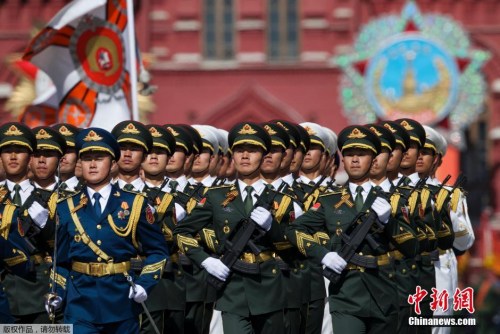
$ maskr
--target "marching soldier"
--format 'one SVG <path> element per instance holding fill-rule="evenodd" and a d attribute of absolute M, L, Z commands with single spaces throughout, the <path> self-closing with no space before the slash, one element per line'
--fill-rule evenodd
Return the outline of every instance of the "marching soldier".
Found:
<path fill-rule="evenodd" d="M 36 276 L 36 281 L 29 281 L 17 276 L 7 275 L 3 283 L 9 302 L 12 315 L 16 318 L 16 323 L 48 323 L 49 319 L 44 307 L 44 296 L 48 290 L 51 259 L 49 255 L 52 249 L 55 227 L 55 221 L 49 217 L 49 211 L 44 207 L 48 203 L 41 199 L 40 195 L 28 178 L 28 170 L 32 155 L 37 146 L 37 141 L 31 129 L 20 123 L 7 123 L 0 127 L 0 155 L 6 174 L 6 180 L 2 189 L 7 192 L 4 198 L 8 198 L 16 206 L 19 213 L 18 231 L 31 242 L 30 257 L 35 266 Z"/>
<path fill-rule="evenodd" d="M 441 219 L 435 212 L 434 204 L 430 190 L 426 185 L 418 189 L 416 187 L 420 179 L 416 167 L 417 162 L 420 150 L 425 146 L 426 136 L 425 130 L 419 122 L 406 118 L 395 121 L 404 127 L 410 137 L 410 146 L 403 156 L 400 167 L 400 171 L 403 176 L 396 182 L 400 185 L 400 189 L 408 198 L 409 216 L 415 227 L 419 241 L 419 248 L 420 254 L 416 257 L 419 270 L 419 277 L 418 284 L 425 290 L 430 291 L 436 284 L 435 271 L 433 262 L 439 260 L 439 255 L 437 251 L 438 241 L 438 236 L 437 231 L 441 230 Z M 421 304 L 422 316 L 427 317 L 432 317 L 432 311 L 430 308 L 431 297 L 429 292 L 424 298 Z M 416 328 L 417 332 L 430 333 L 432 328 L 425 326 Z"/>
<path fill-rule="evenodd" d="M 387 270 L 387 274 L 394 276 L 398 291 L 399 301 L 398 322 L 397 333 L 408 333 L 408 320 L 410 315 L 411 307 L 407 300 L 409 295 L 415 293 L 415 288 L 418 283 L 418 273 L 416 265 L 415 257 L 418 253 L 418 240 L 414 229 L 409 218 L 406 198 L 399 193 L 398 189 L 394 190 L 394 186 L 387 177 L 387 167 L 392 159 L 397 159 L 399 164 L 400 157 L 391 154 L 396 150 L 402 152 L 404 147 L 409 146 L 409 138 L 406 132 L 403 128 L 386 123 L 383 125 L 368 125 L 367 127 L 381 139 L 381 152 L 374 160 L 370 172 L 370 180 L 373 186 L 380 186 L 387 196 L 391 193 L 389 200 L 391 207 L 391 214 L 396 219 L 391 219 L 387 225 L 385 231 L 390 241 L 390 255 L 394 262 L 393 265 L 382 267 Z"/>
<path fill-rule="evenodd" d="M 184 209 L 173 201 L 173 196 L 165 189 L 168 180 L 165 176 L 168 160 L 175 150 L 176 145 L 174 137 L 164 128 L 158 125 L 146 125 L 153 139 L 153 147 L 142 164 L 145 186 L 143 190 L 147 196 L 149 203 L 153 205 L 156 211 L 156 221 L 160 226 L 171 256 L 167 262 L 160 282 L 155 286 L 146 303 L 155 324 L 161 333 L 182 333 L 182 328 L 176 325 L 178 321 L 182 326 L 185 295 L 184 289 L 180 290 L 176 287 L 177 267 L 172 261 L 176 256 L 176 245 L 173 239 L 173 231 L 176 224 L 185 214 Z M 154 333 L 154 329 L 148 317 L 143 313 L 141 324 L 141 333 Z M 181 313 L 177 322 L 172 314 Z"/>
<path fill-rule="evenodd" d="M 217 294 L 216 308 L 222 312 L 224 333 L 283 333 L 284 329 L 283 317 L 284 293 L 281 274 L 273 253 L 273 240 L 280 241 L 284 239 L 278 223 L 273 217 L 270 211 L 260 205 L 271 200 L 270 192 L 260 178 L 260 167 L 264 156 L 271 148 L 271 140 L 265 130 L 253 123 L 242 123 L 234 126 L 229 133 L 229 143 L 238 177 L 234 185 L 209 188 L 190 214 L 174 231 L 179 247 L 196 264 L 206 269 L 209 274 L 220 281 L 224 281 L 225 285 Z M 263 230 L 264 236 L 253 240 L 253 250 L 246 246 L 233 268 L 228 268 L 220 259 L 210 256 L 194 237 L 207 226 L 213 226 L 215 233 L 214 247 L 220 255 L 230 245 L 225 243 L 237 233 L 245 222 L 258 225 L 256 229 Z"/>
<path fill-rule="evenodd" d="M 30 280 L 34 280 L 33 264 L 30 259 L 30 252 L 28 246 L 17 232 L 17 208 L 10 203 L 6 203 L 5 198 L 2 198 L 2 202 L 0 206 L 2 210 L 2 225 L 6 226 L 11 225 L 0 238 L 0 271 L 7 270 L 10 274 L 19 276 Z M 0 284 L 0 324 L 13 324 L 15 320 L 10 313 L 9 304 L 2 285 Z M 3 191 L 2 193 L 4 197 L 7 193 Z"/>
<path fill-rule="evenodd" d="M 310 294 L 309 288 L 310 274 L 305 262 L 305 258 L 289 242 L 284 240 L 273 244 L 277 250 L 278 259 L 278 263 L 282 272 L 283 280 L 286 290 L 286 304 L 284 312 L 285 330 L 286 333 L 300 333 L 300 327 L 305 328 L 306 318 L 301 319 L 301 308 L 304 300 L 308 302 Z M 295 197 L 292 189 L 279 176 L 282 170 L 281 168 L 289 151 L 290 143 L 290 138 L 285 129 L 280 125 L 273 123 L 264 123 L 263 127 L 270 136 L 272 143 L 270 152 L 265 156 L 260 169 L 262 178 L 268 187 L 274 191 L 286 194 L 291 198 Z M 291 209 L 290 213 L 283 212 L 279 209 L 272 211 L 274 216 L 279 222 L 284 234 L 286 226 L 303 213 L 300 206 L 293 200 L 293 205 L 289 205 Z"/>
<path fill-rule="evenodd" d="M 290 144 L 288 146 L 283 157 L 283 161 L 280 167 L 280 175 L 281 179 L 285 182 L 291 187 L 296 179 L 291 172 L 291 165 L 296 151 L 299 147 L 300 143 L 300 135 L 295 125 L 289 122 L 281 120 L 273 120 L 271 122 L 276 124 L 284 129 L 288 135 Z"/>
<path fill-rule="evenodd" d="M 290 168 L 290 172 L 298 179 L 300 172 L 305 154 L 309 151 L 310 145 L 311 144 L 310 137 L 307 131 L 300 124 L 296 124 L 296 129 L 298 130 L 300 137 L 300 143 L 298 146 L 299 149 L 295 151 L 294 157 L 291 164 Z"/>
<path fill-rule="evenodd" d="M 300 170 L 300 175 L 299 180 L 300 188 L 304 192 L 302 197 L 298 197 L 304 206 L 306 212 L 322 190 L 318 189 L 326 177 L 323 174 L 328 158 L 327 147 L 329 140 L 328 135 L 320 125 L 313 123 L 302 123 L 301 125 L 307 133 L 310 139 L 310 144 L 309 149 L 305 155 Z M 326 292 L 321 264 L 309 259 L 307 265 L 309 268 L 311 277 L 310 284 L 310 296 L 307 307 L 307 316 L 305 333 L 310 334 L 317 333 L 321 333 L 324 314 Z M 324 240 L 329 237 L 322 231 L 318 231 L 315 236 L 316 240 Z M 300 189 L 296 186 L 296 194 L 299 194 Z"/>
<path fill-rule="evenodd" d="M 88 128 L 80 132 L 76 138 L 76 147 L 82 163 L 83 178 L 87 186 L 76 194 L 61 201 L 57 207 L 59 222 L 57 234 L 57 258 L 53 284 L 57 285 L 56 294 L 49 295 L 46 302 L 48 307 L 59 308 L 64 303 L 64 322 L 72 324 L 75 332 L 82 333 L 137 333 L 139 329 L 138 317 L 142 310 L 139 304 L 145 301 L 153 288 L 161 277 L 168 253 L 164 240 L 151 208 L 144 196 L 131 192 L 123 191 L 116 185 L 111 184 L 111 170 L 116 161 L 120 159 L 120 147 L 111 133 L 99 128 Z M 136 277 L 130 266 L 130 259 L 135 258 L 141 253 L 145 258 L 144 265 L 140 275 Z"/>
<path fill-rule="evenodd" d="M 78 160 L 75 144 L 76 135 L 80 132 L 80 129 L 70 124 L 63 123 L 52 126 L 66 141 L 66 149 L 65 153 L 61 159 L 59 165 L 59 175 L 60 179 L 59 192 L 62 195 L 80 190 L 83 185 L 75 174 L 76 167 Z"/>
<path fill-rule="evenodd" d="M 349 263 L 339 255 L 343 244 L 341 234 L 353 229 L 358 224 L 365 224 L 364 217 L 375 214 L 380 223 L 386 225 L 391 218 L 391 205 L 373 189 L 369 179 L 369 172 L 374 158 L 380 153 L 381 143 L 377 136 L 365 127 L 359 126 L 350 126 L 341 131 L 338 137 L 339 147 L 343 155 L 344 167 L 349 177 L 349 183 L 333 192 L 320 195 L 316 203 L 302 216 L 293 222 L 287 230 L 286 236 L 302 253 L 339 275 L 338 282 L 330 283 L 329 290 L 330 311 L 332 316 L 333 331 L 337 333 L 377 333 L 382 332 L 395 333 L 397 325 L 397 292 L 394 282 L 383 275 L 379 268 L 390 264 L 388 253 L 388 243 L 383 231 L 379 229 L 368 233 L 377 245 L 376 249 L 365 240 L 357 248 L 353 257 L 348 259 Z M 314 235 L 326 230 L 331 240 L 318 242 Z"/>
<path fill-rule="evenodd" d="M 117 184 L 119 188 L 127 191 L 142 192 L 145 185 L 140 176 L 141 165 L 144 161 L 149 151 L 151 150 L 153 141 L 150 133 L 146 127 L 141 123 L 136 121 L 124 121 L 117 124 L 111 132 L 115 137 L 120 147 L 120 158 L 117 162 L 118 168 L 118 173 Z"/>

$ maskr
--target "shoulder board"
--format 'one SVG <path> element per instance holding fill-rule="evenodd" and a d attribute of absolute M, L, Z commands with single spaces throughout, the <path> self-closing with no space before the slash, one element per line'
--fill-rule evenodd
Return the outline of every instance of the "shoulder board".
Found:
<path fill-rule="evenodd" d="M 0 187 L 0 202 L 4 202 L 3 201 L 5 197 L 9 192 L 8 188 L 6 186 L 2 185 Z"/>
<path fill-rule="evenodd" d="M 342 191 L 335 191 L 331 192 L 328 192 L 320 194 L 318 197 L 324 197 L 336 195 L 342 194 Z"/>
<path fill-rule="evenodd" d="M 118 191 L 123 191 L 121 192 L 129 193 L 137 195 L 141 195 L 145 197 L 147 197 L 146 193 L 132 190 L 126 190 L 122 188 L 118 189 Z"/>
<path fill-rule="evenodd" d="M 81 189 L 80 191 L 74 192 L 60 192 L 59 195 L 57 202 L 58 203 L 59 203 L 67 199 L 68 198 L 72 197 L 81 193 Z"/>

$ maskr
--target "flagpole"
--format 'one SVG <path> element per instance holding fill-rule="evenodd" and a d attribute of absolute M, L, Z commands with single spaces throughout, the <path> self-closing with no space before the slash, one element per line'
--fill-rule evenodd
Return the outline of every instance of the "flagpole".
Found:
<path fill-rule="evenodd" d="M 128 36 L 127 36 L 129 43 L 128 54 L 130 61 L 130 73 L 131 93 L 132 115 L 132 119 L 138 121 L 139 119 L 139 115 L 137 93 L 137 65 L 136 50 L 135 27 L 133 5 L 133 0 L 127 0 L 127 26 Z"/>

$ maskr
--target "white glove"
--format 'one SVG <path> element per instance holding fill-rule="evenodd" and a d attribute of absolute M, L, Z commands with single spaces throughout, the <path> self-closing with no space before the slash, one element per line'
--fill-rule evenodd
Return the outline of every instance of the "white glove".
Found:
<path fill-rule="evenodd" d="M 134 289 L 131 285 L 129 292 L 129 299 L 131 299 L 133 298 L 135 302 L 140 303 L 144 302 L 148 298 L 147 293 L 143 287 L 139 285 L 136 284 L 135 287 L 135 292 L 134 294 Z"/>
<path fill-rule="evenodd" d="M 250 218 L 262 228 L 266 231 L 269 231 L 271 227 L 272 223 L 272 215 L 269 211 L 264 208 L 259 206 L 260 207 L 255 208 L 251 213 Z"/>
<path fill-rule="evenodd" d="M 337 274 L 341 274 L 341 273 L 345 267 L 346 267 L 347 263 L 337 252 L 330 252 L 325 255 L 321 261 L 322 264 L 336 272 Z"/>
<path fill-rule="evenodd" d="M 230 269 L 219 259 L 218 259 L 211 257 L 206 258 L 201 264 L 202 267 L 205 268 L 208 273 L 222 281 L 225 281 L 229 275 L 230 271 Z"/>
<path fill-rule="evenodd" d="M 377 197 L 373 203 L 371 208 L 374 210 L 377 215 L 379 219 L 383 224 L 387 224 L 391 211 L 391 207 L 387 200 L 384 199 L 380 197 Z"/>
<path fill-rule="evenodd" d="M 41 206 L 38 202 L 34 201 L 32 205 L 28 208 L 28 213 L 33 221 L 38 227 L 43 228 L 46 224 L 49 214 L 48 210 Z"/>
<path fill-rule="evenodd" d="M 62 299 L 61 297 L 56 295 L 50 298 L 46 299 L 45 304 L 45 309 L 48 314 L 52 313 L 51 312 L 51 308 L 55 311 L 59 309 L 61 307 L 62 303 Z"/>
<path fill-rule="evenodd" d="M 179 222 L 185 218 L 186 216 L 186 211 L 182 206 L 177 203 L 175 203 L 175 207 L 176 221 Z"/>

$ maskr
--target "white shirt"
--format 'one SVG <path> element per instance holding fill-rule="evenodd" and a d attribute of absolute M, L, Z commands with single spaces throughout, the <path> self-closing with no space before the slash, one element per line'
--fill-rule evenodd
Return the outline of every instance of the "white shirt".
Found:
<path fill-rule="evenodd" d="M 63 182 L 67 185 L 67 190 L 74 191 L 77 186 L 79 183 L 78 177 L 74 176 L 69 179 Z"/>
<path fill-rule="evenodd" d="M 408 177 L 411 181 L 410 185 L 412 186 L 416 186 L 420 179 L 420 178 L 417 172 L 416 172 L 408 176 Z"/>
<path fill-rule="evenodd" d="M 201 182 L 205 187 L 211 187 L 216 178 L 212 176 L 209 175 L 205 177 Z M 196 180 L 192 177 L 188 179 L 188 181 L 191 185 L 195 186 L 197 185 L 199 181 Z M 178 188 L 179 190 L 179 187 Z"/>
<path fill-rule="evenodd" d="M 168 187 L 168 192 L 170 193 L 172 192 L 171 185 L 171 181 L 175 180 L 176 182 L 177 180 L 178 184 L 176 188 L 176 191 L 183 191 L 185 188 L 188 182 L 187 177 L 184 175 L 183 175 L 176 179 L 170 178 L 167 185 Z"/>
<path fill-rule="evenodd" d="M 260 196 L 263 191 L 264 191 L 265 187 L 264 181 L 260 179 L 258 180 L 249 186 L 253 187 L 252 199 L 254 204 L 256 203 L 258 196 Z M 238 186 L 241 191 L 242 200 L 245 201 L 247 194 L 245 187 L 248 186 L 247 184 L 242 181 L 238 179 L 237 182 L 238 182 Z"/>
<path fill-rule="evenodd" d="M 48 190 L 50 191 L 54 191 L 56 189 L 57 183 L 58 182 L 55 182 L 52 184 L 46 187 L 45 188 L 39 185 L 38 183 L 34 182 L 33 182 L 35 187 L 38 189 Z"/>
<path fill-rule="evenodd" d="M 29 196 L 30 196 L 34 189 L 34 187 L 31 183 L 29 179 L 27 179 L 19 183 L 20 187 L 21 187 L 20 192 L 20 194 L 22 203 L 23 205 Z M 15 193 L 14 189 L 15 183 L 7 179 L 6 184 L 10 192 L 11 199 L 13 199 Z"/>
<path fill-rule="evenodd" d="M 363 202 L 365 202 L 368 195 L 372 187 L 372 186 L 371 182 L 368 181 L 360 185 L 363 189 L 363 192 L 362 190 L 361 194 L 363 198 Z M 355 199 L 357 195 L 356 188 L 357 190 L 358 185 L 354 183 L 349 182 L 349 189 L 354 198 Z"/>
<path fill-rule="evenodd" d="M 391 182 L 388 178 L 385 178 L 378 186 L 380 186 L 384 192 L 390 192 L 391 188 L 393 184 Z M 377 185 L 371 181 L 370 182 L 372 186 L 373 187 L 377 186 Z"/>
<path fill-rule="evenodd" d="M 294 181 L 295 181 L 295 179 L 292 173 L 289 174 L 281 178 L 284 182 L 285 182 L 290 186 L 292 186 Z"/>
<path fill-rule="evenodd" d="M 134 189 L 135 191 L 142 192 L 143 189 L 145 185 L 144 181 L 140 178 L 138 178 L 129 183 L 134 187 Z M 128 184 L 127 182 L 121 179 L 119 179 L 117 180 L 119 189 L 123 189 L 126 184 Z"/>
<path fill-rule="evenodd" d="M 321 175 L 320 175 L 313 180 L 312 180 L 307 177 L 303 175 L 302 174 L 299 178 L 301 183 L 308 184 L 312 181 L 316 184 L 322 177 Z"/>
<path fill-rule="evenodd" d="M 101 206 L 101 213 L 102 213 L 107 204 L 108 201 L 111 194 L 112 188 L 111 184 L 107 184 L 107 185 L 100 189 L 99 193 L 101 196 L 99 200 L 99 202 Z M 95 200 L 93 196 L 96 192 L 96 191 L 89 187 L 87 187 L 87 191 L 89 195 L 92 205 L 95 205 Z"/>

